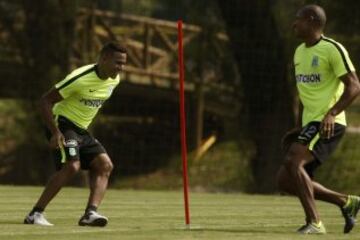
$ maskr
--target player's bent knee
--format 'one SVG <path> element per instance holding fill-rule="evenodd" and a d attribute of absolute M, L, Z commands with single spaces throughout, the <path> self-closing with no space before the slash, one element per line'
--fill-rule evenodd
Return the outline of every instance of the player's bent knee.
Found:
<path fill-rule="evenodd" d="M 114 167 L 113 164 L 109 158 L 108 160 L 104 161 L 103 166 L 102 165 L 103 172 L 110 173 L 111 173 Z"/>
<path fill-rule="evenodd" d="M 95 159 L 93 166 L 94 170 L 95 170 L 98 172 L 105 174 L 110 174 L 112 171 L 114 167 L 112 162 L 110 158 L 106 155 L 102 155 Z"/>
<path fill-rule="evenodd" d="M 301 156 L 297 155 L 287 155 L 285 159 L 284 166 L 285 170 L 289 173 L 290 176 L 297 172 L 302 166 L 302 160 Z"/>

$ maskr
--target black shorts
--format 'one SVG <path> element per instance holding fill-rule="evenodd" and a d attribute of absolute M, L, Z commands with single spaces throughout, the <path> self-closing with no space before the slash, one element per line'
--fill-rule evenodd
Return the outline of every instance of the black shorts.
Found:
<path fill-rule="evenodd" d="M 307 172 L 311 178 L 313 178 L 314 172 L 329 156 L 333 153 L 345 132 L 346 126 L 336 123 L 335 122 L 334 132 L 334 136 L 328 139 L 324 138 L 321 138 L 319 133 L 320 129 L 320 122 L 311 122 L 304 126 L 296 141 L 304 145 L 308 145 L 311 152 L 314 157 L 314 161 L 307 163 L 304 167 Z"/>
<path fill-rule="evenodd" d="M 76 160 L 80 160 L 81 164 L 81 168 L 85 170 L 89 169 L 91 161 L 99 154 L 106 153 L 105 149 L 98 140 L 93 137 L 88 131 L 77 126 L 72 122 L 66 118 L 62 116 L 58 116 L 56 121 L 59 129 L 65 137 L 65 146 L 59 149 L 53 150 L 53 158 L 54 156 L 56 170 L 60 170 L 63 164 L 67 161 Z M 49 140 L 51 136 L 51 133 L 47 129 L 47 136 Z"/>

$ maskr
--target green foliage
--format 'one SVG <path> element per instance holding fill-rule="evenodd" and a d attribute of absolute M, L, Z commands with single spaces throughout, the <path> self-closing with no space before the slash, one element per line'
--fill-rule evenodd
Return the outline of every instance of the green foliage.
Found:
<path fill-rule="evenodd" d="M 6 139 L 10 139 L 14 141 L 18 144 L 22 144 L 26 140 L 24 134 L 24 127 L 26 123 L 27 114 L 22 103 L 23 102 L 12 100 L 6 99 L 0 101 L 0 141 L 6 141 Z"/>
<path fill-rule="evenodd" d="M 112 11 L 116 13 L 122 13 L 138 15 L 145 16 L 150 16 L 152 12 L 156 5 L 156 1 L 142 0 L 132 1 L 134 0 L 94 0 L 90 1 L 86 0 L 81 0 L 80 2 L 80 6 L 90 7 L 94 6 L 97 8 L 104 10 Z"/>
<path fill-rule="evenodd" d="M 18 0 L 10 1 L 0 0 L 2 26 L 10 30 L 11 35 L 6 43 L 10 46 L 16 45 L 22 57 L 22 61 L 27 67 L 27 81 L 22 82 L 21 97 L 28 97 L 33 101 L 43 91 L 66 74 L 74 40 L 77 36 L 74 28 L 76 12 L 79 7 L 92 6 L 112 11 L 173 20 L 183 19 L 185 23 L 200 25 L 203 29 L 197 42 L 186 46 L 186 76 L 190 79 L 206 78 L 230 85 L 235 88 L 245 111 L 251 107 L 256 115 L 271 109 L 269 122 L 244 121 L 251 115 L 244 111 L 238 119 L 230 121 L 241 121 L 242 132 L 267 132 L 266 140 L 258 145 L 267 147 L 267 143 L 276 143 L 279 133 L 275 128 L 286 124 L 287 111 L 281 110 L 281 120 L 273 121 L 274 111 L 281 108 L 276 105 L 291 102 L 290 97 L 284 97 L 283 93 L 288 92 L 286 88 L 271 96 L 282 83 L 287 80 L 295 85 L 291 72 L 293 50 L 299 42 L 293 36 L 291 27 L 297 10 L 302 4 L 317 3 L 323 6 L 328 14 L 328 24 L 325 33 L 342 43 L 348 49 L 356 67 L 360 67 L 355 57 L 360 55 L 360 10 L 359 1 L 350 0 L 336 1 L 317 0 L 259 1 L 248 2 L 232 1 L 238 5 L 228 4 L 229 13 L 222 16 L 219 6 L 221 2 L 225 5 L 226 1 L 190 0 L 177 1 L 161 0 L 123 0 L 71 1 L 43 0 L 36 3 Z M 20 182 L 37 183 L 44 182 L 51 162 L 43 160 L 48 156 L 43 135 L 33 103 L 5 100 L 0 102 L 0 137 L 1 145 L 0 174 L 13 172 L 12 179 L 7 182 Z M 249 143 L 222 142 L 216 145 L 200 161 L 193 161 L 191 155 L 189 167 L 191 187 L 208 190 L 246 190 L 253 182 L 250 161 L 256 153 L 256 149 Z M 357 146 L 360 138 L 355 134 L 347 134 L 334 156 L 319 169 L 318 180 L 335 188 L 351 191 L 355 190 L 358 175 L 357 166 Z M 159 144 L 150 152 L 160 165 L 155 173 L 136 179 L 121 179 L 115 183 L 121 186 L 133 186 L 137 188 L 181 188 L 181 161 L 179 156 L 173 157 L 168 165 L 168 156 L 176 154 L 176 149 L 170 149 Z M 110 152 L 118 147 L 118 142 L 112 141 L 111 134 L 117 134 L 122 136 L 124 146 L 137 146 L 130 149 L 135 152 L 127 165 L 136 165 L 137 155 L 147 155 L 151 146 L 148 142 L 161 143 L 163 131 L 151 132 L 152 129 L 163 128 L 164 121 L 160 121 L 156 126 L 150 125 L 140 131 L 139 128 L 130 129 L 122 122 L 117 130 L 114 125 L 100 129 Z M 273 83 L 268 79 L 269 70 L 273 69 L 272 63 L 282 63 L 283 59 L 285 63 L 277 71 L 288 68 L 287 79 L 276 76 Z M 237 37 L 233 43 L 215 41 L 217 32 L 237 31 Z M 240 70 L 233 55 L 237 47 L 245 44 L 243 54 L 239 54 L 244 64 Z M 210 88 L 205 97 L 223 97 L 220 92 Z M 350 111 L 351 126 L 358 125 L 359 115 Z M 228 22 L 237 21 L 232 29 L 223 20 L 227 14 L 234 14 Z M 244 102 L 244 87 L 248 94 L 255 97 L 253 101 Z M 226 127 L 225 132 L 240 134 L 231 127 Z M 115 34 L 126 34 L 126 29 L 117 28 Z M 276 24 L 269 25 L 272 15 L 276 18 Z M 266 161 L 277 154 L 264 154 Z M 246 74 L 251 76 L 257 71 L 259 76 L 246 79 Z M 253 164 L 264 170 L 267 164 Z M 270 107 L 262 108 L 263 102 L 269 102 Z M 271 8 L 271 15 L 266 12 L 268 3 Z M 20 9 L 24 11 L 23 15 L 14 14 Z M 259 89 L 263 89 L 266 94 L 261 93 L 256 97 Z M 263 64 L 264 68 L 257 70 L 258 64 Z M 18 23 L 19 16 L 25 24 Z M 259 115 L 256 119 L 267 119 Z M 270 173 L 264 180 L 272 178 Z M 121 114 L 112 111 L 110 115 Z"/>
<path fill-rule="evenodd" d="M 254 153 L 253 145 L 244 142 L 240 144 L 230 141 L 217 144 L 206 153 L 202 158 L 195 160 L 195 153 L 191 153 L 188 157 L 188 162 L 189 184 L 192 189 L 204 191 L 246 191 L 253 184 L 252 173 L 250 165 L 250 161 Z M 157 171 L 153 173 L 138 177 L 134 177 L 118 179 L 113 186 L 121 188 L 152 189 L 178 189 L 182 187 L 182 161 L 180 156 L 176 156 L 171 159 L 169 165 L 165 168 Z"/>
<path fill-rule="evenodd" d="M 192 164 L 190 165 L 189 174 L 191 181 L 191 186 L 205 190 L 224 191 L 245 191 L 252 185 L 252 174 L 250 163 L 254 153 L 254 149 L 249 143 L 245 143 L 241 146 L 235 142 L 223 142 L 215 146 L 200 159 L 196 161 L 192 159 Z"/>
<path fill-rule="evenodd" d="M 316 179 L 321 183 L 332 188 L 337 190 L 341 192 L 358 194 L 359 193 L 358 189 L 360 180 L 360 153 L 358 150 L 360 143 L 360 137 L 359 133 L 355 133 L 347 132 L 339 145 L 335 154 L 320 167 L 316 175 Z"/>
<path fill-rule="evenodd" d="M 4 183 L 18 183 L 37 184 L 45 182 L 51 172 L 49 169 L 53 169 L 53 165 L 51 161 L 48 161 L 48 153 L 43 130 L 37 114 L 36 108 L 33 103 L 17 100 L 9 100 L 0 100 L 0 180 Z"/>
<path fill-rule="evenodd" d="M 358 68 L 360 67 L 358 61 L 355 61 L 355 57 L 360 55 L 360 50 L 360 2 L 351 0 L 337 1 L 315 0 L 292 0 L 286 1 L 277 0 L 273 7 L 274 16 L 276 17 L 278 29 L 282 36 L 286 40 L 284 47 L 287 52 L 288 60 L 291 64 L 293 51 L 299 42 L 293 35 L 292 24 L 295 18 L 296 11 L 302 6 L 306 4 L 317 4 L 323 7 L 327 15 L 327 24 L 324 32 L 326 36 L 331 37 L 343 44 L 348 51 L 353 61 L 354 65 Z"/>
<path fill-rule="evenodd" d="M 122 0 L 123 8 L 123 10 L 126 10 L 126 14 L 127 13 L 144 16 L 150 16 L 154 7 L 154 1 L 142 0 L 137 0 L 135 4 L 133 0 Z"/>

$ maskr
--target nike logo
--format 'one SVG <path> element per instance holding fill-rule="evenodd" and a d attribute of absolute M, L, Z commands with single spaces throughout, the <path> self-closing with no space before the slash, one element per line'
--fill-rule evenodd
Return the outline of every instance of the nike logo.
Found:
<path fill-rule="evenodd" d="M 94 92 L 98 90 L 95 89 L 89 89 L 89 92 Z"/>
<path fill-rule="evenodd" d="M 295 63 L 294 67 L 295 65 L 295 67 L 301 64 L 299 63 Z"/>

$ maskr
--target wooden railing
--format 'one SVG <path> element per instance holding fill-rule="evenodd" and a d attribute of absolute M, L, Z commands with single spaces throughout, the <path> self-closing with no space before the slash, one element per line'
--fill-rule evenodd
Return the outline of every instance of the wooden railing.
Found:
<path fill-rule="evenodd" d="M 123 42 L 128 47 L 128 63 L 125 69 L 125 80 L 137 84 L 151 85 L 155 87 L 166 88 L 176 87 L 178 78 L 177 59 L 177 26 L 176 22 L 126 14 L 119 14 L 109 11 L 103 11 L 96 9 L 79 9 L 77 16 L 75 30 L 76 37 L 73 45 L 71 61 L 73 68 L 96 61 L 97 55 L 102 45 L 106 42 L 113 40 L 117 40 Z M 3 26 L 4 22 L 0 22 L 0 61 L 6 65 L 13 64 L 17 70 L 22 63 L 22 57 L 19 49 L 16 49 L 12 43 L 11 35 Z M 186 55 L 186 47 L 192 43 L 198 41 L 202 41 L 199 37 L 203 30 L 198 26 L 187 24 L 183 24 L 184 37 L 183 42 Z M 219 32 L 215 37 L 217 41 L 226 42 L 227 38 L 226 34 Z M 19 12 L 16 20 L 20 26 L 24 20 L 23 13 Z M 187 82 L 186 89 L 194 88 L 191 83 L 192 79 L 187 78 Z"/>
<path fill-rule="evenodd" d="M 106 41 L 113 40 L 117 40 L 126 44 L 128 49 L 128 63 L 125 69 L 125 80 L 138 84 L 152 85 L 156 87 L 167 88 L 176 86 L 178 77 L 177 60 L 177 26 L 176 22 L 161 20 L 147 17 L 143 17 L 126 14 L 117 14 L 107 11 L 102 11 L 95 9 L 80 9 L 76 29 L 78 36 L 77 40 L 74 46 L 74 55 L 73 64 L 80 65 L 84 63 L 94 61 L 97 53 L 101 47 Z M 183 26 L 184 36 L 183 43 L 185 47 L 197 38 L 202 30 L 199 26 L 184 24 Z M 223 33 L 218 33 L 217 37 L 219 41 L 227 41 L 227 36 Z M 190 83 L 186 86 L 189 89 L 193 88 Z"/>

